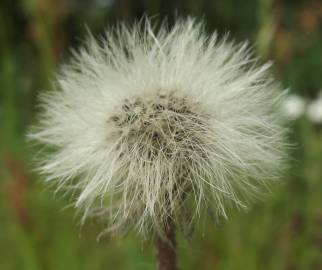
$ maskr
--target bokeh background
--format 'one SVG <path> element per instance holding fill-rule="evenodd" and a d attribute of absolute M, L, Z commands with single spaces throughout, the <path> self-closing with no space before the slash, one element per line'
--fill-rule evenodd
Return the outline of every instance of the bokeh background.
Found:
<path fill-rule="evenodd" d="M 214 224 L 206 220 L 196 227 L 196 234 L 188 240 L 178 235 L 179 269 L 285 269 L 289 270 L 306 269 L 322 269 L 322 105 L 320 93 L 322 86 L 322 2 L 318 0 L 221 0 L 217 1 L 207 0 L 142 0 L 138 1 L 122 0 L 0 0 L 0 270 L 47 270 L 155 269 L 153 241 L 144 243 L 131 233 L 125 239 L 105 238 L 97 243 L 96 238 L 103 225 L 91 220 L 81 227 L 73 207 L 67 207 L 71 201 L 61 196 L 54 198 L 53 193 L 32 170 L 32 156 L 38 151 L 25 141 L 25 135 L 29 125 L 34 122 L 37 111 L 37 94 L 50 87 L 50 82 L 60 64 L 70 58 L 70 47 L 77 48 L 83 43 L 88 28 L 97 36 L 120 19 L 130 22 L 144 14 L 169 19 L 171 24 L 177 15 L 192 15 L 205 20 L 208 31 L 218 30 L 221 35 L 229 31 L 236 41 L 248 40 L 262 60 L 272 59 L 274 63 L 273 72 L 286 88 L 290 88 L 291 98 L 284 111 L 290 114 L 291 141 L 297 146 L 291 151 L 292 160 L 290 168 L 281 182 L 273 187 L 271 194 L 251 207 L 248 212 L 231 211 L 231 219 Z"/>

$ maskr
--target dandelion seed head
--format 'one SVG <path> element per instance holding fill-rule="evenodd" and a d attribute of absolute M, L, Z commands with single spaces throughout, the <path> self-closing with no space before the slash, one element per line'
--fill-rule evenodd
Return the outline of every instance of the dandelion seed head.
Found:
<path fill-rule="evenodd" d="M 307 111 L 307 115 L 310 121 L 314 123 L 315 124 L 321 124 L 322 122 L 322 97 L 320 97 L 316 100 L 311 102 L 308 106 Z"/>
<path fill-rule="evenodd" d="M 189 19 L 179 19 L 171 29 L 163 23 L 157 31 L 147 18 L 131 27 L 121 24 L 118 28 L 107 32 L 104 38 L 99 41 L 90 36 L 87 45 L 74 54 L 73 62 L 63 67 L 57 76 L 55 89 L 41 95 L 42 111 L 39 122 L 29 137 L 51 148 L 41 156 L 38 168 L 48 181 L 74 195 L 75 206 L 83 213 L 83 220 L 89 217 L 99 217 L 106 220 L 106 232 L 125 232 L 132 228 L 145 237 L 151 232 L 162 234 L 169 220 L 183 231 L 204 212 L 209 212 L 217 219 L 227 216 L 227 210 L 233 206 L 243 208 L 273 180 L 278 178 L 283 168 L 285 157 L 285 131 L 281 107 L 284 95 L 279 84 L 274 81 L 269 73 L 269 64 L 259 65 L 245 44 L 236 44 L 225 38 L 219 39 L 217 34 L 206 35 L 202 24 Z"/>
<path fill-rule="evenodd" d="M 291 120 L 295 120 L 299 118 L 304 114 L 306 105 L 304 99 L 298 95 L 292 94 L 293 95 L 289 95 L 285 100 L 283 105 L 283 109 L 285 116 Z"/>

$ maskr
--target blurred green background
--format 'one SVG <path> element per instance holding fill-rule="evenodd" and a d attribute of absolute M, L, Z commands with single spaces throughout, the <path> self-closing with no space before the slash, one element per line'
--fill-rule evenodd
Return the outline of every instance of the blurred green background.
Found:
<path fill-rule="evenodd" d="M 218 1 L 204 0 L 142 1 L 118 0 L 0 0 L 0 270 L 36 270 L 49 269 L 57 270 L 142 269 L 155 269 L 153 241 L 144 243 L 133 234 L 124 239 L 106 238 L 97 243 L 96 238 L 103 225 L 91 220 L 81 227 L 72 207 L 66 207 L 71 201 L 62 197 L 54 198 L 53 193 L 32 170 L 32 157 L 37 150 L 26 144 L 25 136 L 28 126 L 34 122 L 37 111 L 36 98 L 38 93 L 50 87 L 50 82 L 59 64 L 70 57 L 69 47 L 78 48 L 83 41 L 88 27 L 96 35 L 120 20 L 131 21 L 144 15 L 157 15 L 161 19 L 167 16 L 171 23 L 177 15 L 192 15 L 205 18 L 208 32 L 217 29 L 222 34 L 229 31 L 236 40 L 249 40 L 257 54 L 263 59 L 273 59 L 275 76 L 294 93 L 301 95 L 307 103 L 316 98 L 322 86 L 322 1 L 268 0 Z M 271 194 L 251 207 L 247 213 L 232 212 L 229 220 L 214 224 L 208 221 L 197 226 L 195 235 L 189 241 L 178 235 L 179 269 L 285 269 L 289 270 L 306 269 L 322 269 L 322 125 L 311 123 L 305 115 L 294 121 L 290 121 L 292 142 L 298 145 L 291 152 L 292 157 L 291 166 L 282 182 L 274 186 Z"/>

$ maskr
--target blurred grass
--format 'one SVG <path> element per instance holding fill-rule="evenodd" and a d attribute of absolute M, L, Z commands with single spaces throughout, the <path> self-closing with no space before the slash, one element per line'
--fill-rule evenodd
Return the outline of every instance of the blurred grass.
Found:
<path fill-rule="evenodd" d="M 103 226 L 93 221 L 80 228 L 73 209 L 65 208 L 69 201 L 64 198 L 54 198 L 52 193 L 32 171 L 31 158 L 36 152 L 25 142 L 24 135 L 28 126 L 32 123 L 36 112 L 36 94 L 50 86 L 50 80 L 60 62 L 68 56 L 68 46 L 78 47 L 86 31 L 85 24 L 95 33 L 101 33 L 105 27 L 120 19 L 131 20 L 144 14 L 159 14 L 160 19 L 167 15 L 172 22 L 174 18 L 174 9 L 179 14 L 204 15 L 208 30 L 218 29 L 221 34 L 230 29 L 232 35 L 238 40 L 248 39 L 262 57 L 273 59 L 275 63 L 275 73 L 285 86 L 309 99 L 315 96 L 322 87 L 322 26 L 322 4 L 318 1 L 289 1 L 253 0 L 241 1 L 237 6 L 235 1 L 126 1 L 97 0 L 90 3 L 85 1 L 41 0 L 22 0 L 13 2 L 2 0 L 0 4 L 0 219 L 0 270 L 79 269 L 155 269 L 153 243 L 143 243 L 132 234 L 123 239 L 106 238 L 97 243 L 96 238 Z M 322 128 L 309 123 L 304 117 L 291 125 L 292 141 L 298 145 L 293 151 L 294 161 L 287 175 L 262 202 L 255 203 L 247 213 L 232 212 L 230 220 L 214 224 L 210 222 L 200 222 L 195 235 L 190 241 L 179 236 L 179 263 L 182 269 L 322 269 Z"/>

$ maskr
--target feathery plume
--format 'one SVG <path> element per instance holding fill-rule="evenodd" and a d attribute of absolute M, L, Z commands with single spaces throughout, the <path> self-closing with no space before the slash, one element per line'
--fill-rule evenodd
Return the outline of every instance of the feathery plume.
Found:
<path fill-rule="evenodd" d="M 42 112 L 38 126 L 30 133 L 30 138 L 51 147 L 41 158 L 38 169 L 48 180 L 57 184 L 58 189 L 66 189 L 74 194 L 75 206 L 83 211 L 83 218 L 98 216 L 107 219 L 106 232 L 124 231 L 134 227 L 142 236 L 151 231 L 162 235 L 164 228 L 173 223 L 179 228 L 184 229 L 206 209 L 217 218 L 227 216 L 227 210 L 230 206 L 245 207 L 251 199 L 273 180 L 277 178 L 283 167 L 285 130 L 280 106 L 283 99 L 280 85 L 274 82 L 268 71 L 270 64 L 258 65 L 257 60 L 250 54 L 247 44 L 236 44 L 225 39 L 219 40 L 216 34 L 206 35 L 203 24 L 188 18 L 179 20 L 171 29 L 164 24 L 157 31 L 147 18 L 131 27 L 122 24 L 117 28 L 107 32 L 105 37 L 99 41 L 90 36 L 86 46 L 75 53 L 71 63 L 62 67 L 57 77 L 55 89 L 41 95 Z"/>

